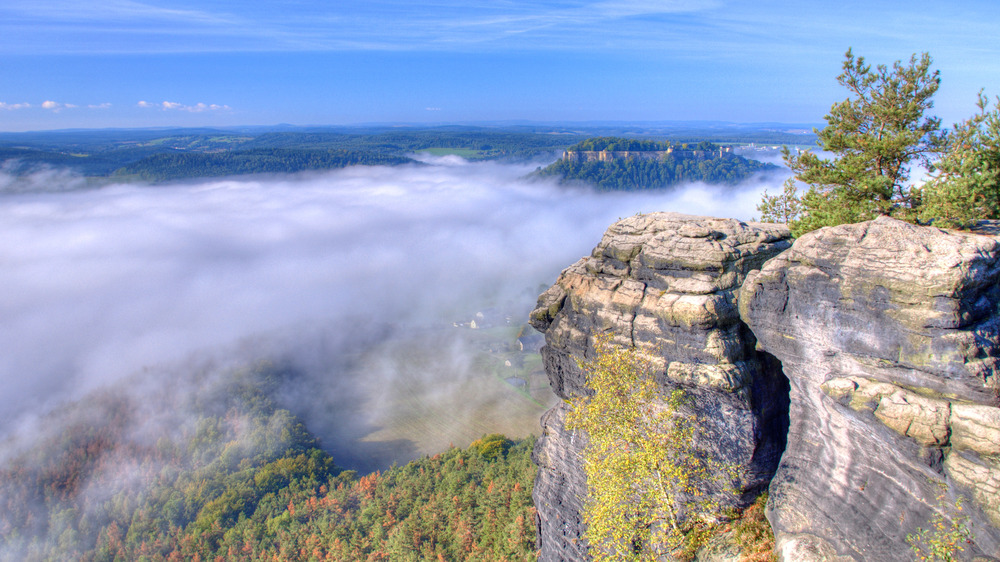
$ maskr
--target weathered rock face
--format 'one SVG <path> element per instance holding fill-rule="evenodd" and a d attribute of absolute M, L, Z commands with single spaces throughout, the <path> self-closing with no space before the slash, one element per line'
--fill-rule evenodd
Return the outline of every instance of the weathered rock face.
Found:
<path fill-rule="evenodd" d="M 588 558 L 586 545 L 582 538 L 583 526 L 581 516 L 586 489 L 586 477 L 579 461 L 585 444 L 584 439 L 565 428 L 566 404 L 559 404 L 544 414 L 541 421 L 543 430 L 533 452 L 532 459 L 539 469 L 533 488 L 533 502 L 539 514 L 537 531 L 541 548 L 540 560 L 584 560 Z"/>
<path fill-rule="evenodd" d="M 636 347 L 653 362 L 661 385 L 684 385 L 694 399 L 693 406 L 704 421 L 707 439 L 701 445 L 722 463 L 747 469 L 741 484 L 744 502 L 765 486 L 772 476 L 783 448 L 787 422 L 787 383 L 774 359 L 755 351 L 753 336 L 740 320 L 736 300 L 746 274 L 790 246 L 788 231 L 783 226 L 743 223 L 735 220 L 694 217 L 669 213 L 658 213 L 627 218 L 611 226 L 593 253 L 565 270 L 554 286 L 545 292 L 531 315 L 532 325 L 547 335 L 542 354 L 552 387 L 565 400 L 584 392 L 584 378 L 575 360 L 593 357 L 594 335 L 611 334 L 615 342 Z M 539 516 L 540 560 L 578 560 L 586 557 L 579 512 L 587 488 L 579 456 L 585 437 L 564 429 L 564 405 L 543 417 L 543 434 L 533 455 L 540 469 L 533 493 Z"/>
<path fill-rule="evenodd" d="M 874 221 L 819 230 L 799 238 L 791 248 L 748 277 L 738 300 L 741 316 L 753 330 L 759 346 L 778 358 L 791 383 L 788 443 L 770 490 L 769 516 L 783 560 L 912 560 L 905 536 L 920 527 L 928 528 L 935 513 L 954 517 L 957 493 L 966 496 L 963 513 L 969 516 L 976 543 L 966 546 L 966 555 L 1000 557 L 1000 406 L 996 371 L 1000 345 L 1000 245 L 994 236 L 951 232 L 881 218 Z"/>

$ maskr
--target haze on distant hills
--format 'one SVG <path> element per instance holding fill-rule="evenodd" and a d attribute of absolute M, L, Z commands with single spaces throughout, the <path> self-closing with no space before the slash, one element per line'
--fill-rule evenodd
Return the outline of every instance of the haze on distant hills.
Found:
<path fill-rule="evenodd" d="M 620 123 L 552 124 L 444 125 L 430 128 L 410 126 L 232 128 L 75 130 L 26 133 L 0 133 L 0 160 L 9 174 L 25 176 L 44 168 L 69 169 L 81 175 L 101 181 L 128 181 L 161 182 L 196 178 L 333 169 L 354 165 L 395 165 L 413 163 L 415 154 L 443 155 L 454 154 L 470 160 L 533 161 L 545 165 L 556 159 L 564 149 L 589 137 L 606 136 L 697 144 L 704 141 L 755 147 L 810 144 L 815 141 L 807 126 L 770 124 L 749 125 L 708 122 L 677 122 L 669 123 L 626 124 Z M 701 179 L 688 173 L 685 179 Z"/>

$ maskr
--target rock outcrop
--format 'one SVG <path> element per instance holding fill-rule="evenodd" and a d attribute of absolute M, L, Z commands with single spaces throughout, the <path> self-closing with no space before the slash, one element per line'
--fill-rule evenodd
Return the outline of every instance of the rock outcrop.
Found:
<path fill-rule="evenodd" d="M 533 487 L 533 502 L 537 510 L 539 561 L 565 561 L 588 560 L 587 546 L 582 537 L 584 528 L 581 516 L 584 498 L 587 491 L 585 474 L 580 460 L 585 443 L 584 439 L 565 427 L 567 404 L 559 404 L 543 415 L 541 420 L 542 432 L 533 452 L 532 459 L 539 468 Z"/>
<path fill-rule="evenodd" d="M 612 226 L 590 256 L 569 267 L 541 297 L 530 321 L 545 334 L 544 363 L 554 390 L 567 401 L 587 391 L 576 360 L 592 358 L 594 335 L 611 334 L 618 344 L 637 347 L 655 366 L 657 380 L 664 386 L 682 385 L 691 393 L 699 418 L 707 423 L 710 439 L 700 445 L 721 461 L 745 468 L 744 499 L 770 484 L 769 514 L 781 560 L 901 561 L 914 559 L 907 536 L 942 521 L 946 531 L 952 521 L 973 532 L 961 558 L 1000 561 L 1000 246 L 1000 224 L 987 224 L 966 233 L 912 225 L 888 218 L 818 230 L 791 243 L 783 227 L 670 214 L 629 217 Z M 565 403 L 546 414 L 534 457 L 540 469 L 534 490 L 542 560 L 586 560 L 580 513 L 587 486 L 580 458 L 587 437 L 565 429 Z"/>
<path fill-rule="evenodd" d="M 782 560 L 913 560 L 906 536 L 920 527 L 929 528 L 936 514 L 948 521 L 958 516 L 957 497 L 966 497 L 962 513 L 975 536 L 963 555 L 1000 557 L 1000 407 L 996 366 L 1000 352 L 1000 246 L 995 236 L 945 231 L 882 218 L 871 222 L 827 228 L 803 236 L 789 249 L 747 278 L 738 301 L 741 315 L 756 335 L 758 346 L 777 357 L 790 381 L 790 425 L 786 450 L 771 486 L 768 512 Z"/>
<path fill-rule="evenodd" d="M 611 226 L 592 254 L 563 271 L 555 285 L 545 292 L 531 315 L 531 324 L 547 336 L 542 355 L 554 391 L 565 400 L 584 393 L 584 378 L 575 360 L 593 357 L 594 336 L 611 333 L 614 342 L 638 348 L 655 365 L 657 379 L 663 386 L 684 385 L 694 399 L 693 406 L 705 422 L 706 438 L 700 445 L 723 464 L 744 468 L 745 474 L 737 487 L 744 493 L 734 501 L 749 501 L 770 481 L 782 451 L 787 424 L 787 383 L 774 359 L 755 351 L 753 336 L 739 318 L 736 300 L 747 272 L 761 268 L 765 261 L 789 247 L 789 232 L 784 226 L 743 223 L 739 221 L 658 213 L 627 218 Z M 579 455 L 587 437 L 564 429 L 565 405 L 560 405 L 543 417 L 543 434 L 536 447 L 534 458 L 540 468 L 533 494 L 539 518 L 540 560 L 578 560 L 587 557 L 580 519 L 581 498 L 586 494 L 586 483 Z"/>

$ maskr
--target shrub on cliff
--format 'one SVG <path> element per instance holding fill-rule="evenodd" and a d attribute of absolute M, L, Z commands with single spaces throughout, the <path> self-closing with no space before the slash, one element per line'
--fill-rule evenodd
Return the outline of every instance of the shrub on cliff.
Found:
<path fill-rule="evenodd" d="M 567 419 L 567 427 L 585 431 L 589 439 L 583 458 L 588 490 L 583 513 L 586 528 L 585 535 L 595 560 L 658 560 L 682 548 L 691 523 L 705 515 L 714 515 L 718 508 L 704 493 L 704 486 L 717 487 L 718 466 L 694 446 L 699 429 L 697 418 L 683 409 L 687 398 L 683 390 L 665 391 L 653 380 L 649 366 L 635 349 L 614 346 L 607 337 L 595 342 L 597 354 L 593 360 L 580 363 L 587 376 L 587 388 L 593 392 L 592 396 L 573 399 Z"/>

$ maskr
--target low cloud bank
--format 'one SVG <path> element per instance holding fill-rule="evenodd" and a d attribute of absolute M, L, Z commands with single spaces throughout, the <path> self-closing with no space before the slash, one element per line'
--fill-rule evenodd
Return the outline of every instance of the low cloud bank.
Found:
<path fill-rule="evenodd" d="M 283 178 L 244 178 L 164 186 L 119 185 L 82 191 L 80 178 L 55 172 L 18 181 L 18 189 L 0 189 L 0 316 L 0 384 L 0 428 L 23 428 L 61 402 L 103 386 L 132 381 L 144 370 L 164 377 L 194 356 L 228 364 L 279 357 L 304 374 L 301 386 L 286 389 L 288 404 L 301 404 L 300 416 L 330 444 L 356 448 L 355 465 L 365 467 L 366 449 L 356 449 L 359 442 L 386 426 L 393 413 L 391 395 L 403 388 L 425 393 L 428 407 L 474 412 L 496 398 L 480 392 L 466 404 L 449 403 L 450 392 L 465 388 L 476 368 L 453 325 L 488 307 L 512 308 L 520 325 L 539 291 L 555 280 L 560 270 L 589 252 L 609 224 L 620 217 L 661 210 L 749 219 L 764 187 L 775 193 L 784 177 L 767 175 L 731 189 L 692 184 L 670 192 L 596 193 L 521 179 L 532 167 L 428 158 L 429 165 L 355 168 Z M 13 177 L 0 174 L 0 186 L 14 186 Z M 337 418 L 338 408 L 352 415 Z M 458 415 L 450 423 L 468 423 Z"/>

